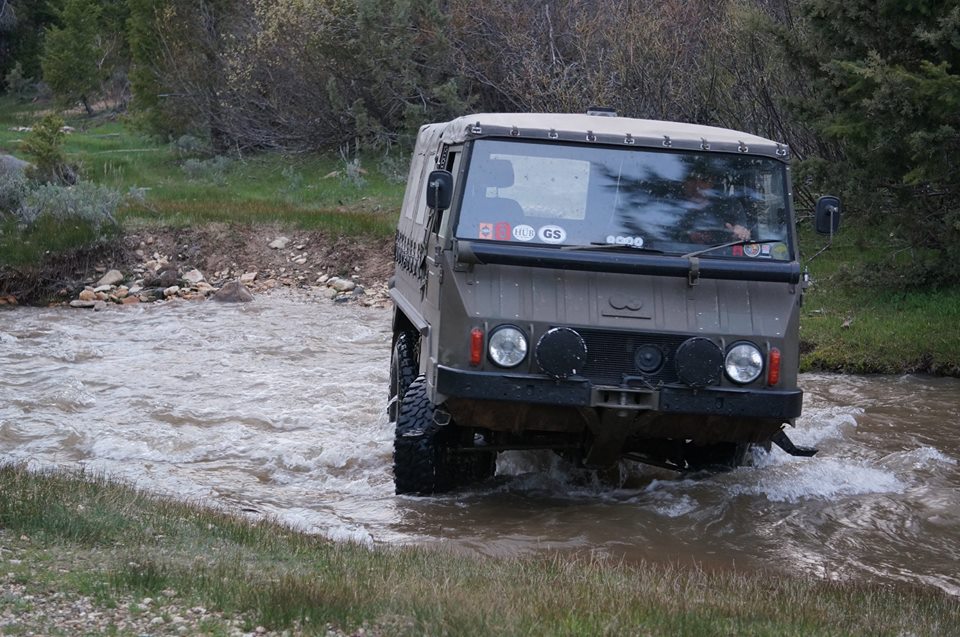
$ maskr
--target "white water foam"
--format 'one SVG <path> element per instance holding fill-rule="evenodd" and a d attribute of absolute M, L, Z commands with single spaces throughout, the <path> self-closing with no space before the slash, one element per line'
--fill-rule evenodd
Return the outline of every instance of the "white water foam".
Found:
<path fill-rule="evenodd" d="M 925 446 L 918 448 L 892 453 L 882 459 L 882 464 L 891 468 L 907 468 L 918 471 L 928 469 L 934 469 L 944 465 L 953 466 L 958 465 L 958 460 L 933 447 Z"/>
<path fill-rule="evenodd" d="M 818 458 L 814 460 L 803 458 L 790 458 L 790 461 L 778 467 L 770 466 L 750 471 L 760 479 L 753 484 L 732 484 L 729 489 L 735 494 L 762 495 L 771 501 L 795 503 L 805 499 L 832 499 L 840 497 L 884 493 L 900 494 L 905 491 L 906 485 L 894 472 L 873 466 L 867 462 L 836 458 Z"/>

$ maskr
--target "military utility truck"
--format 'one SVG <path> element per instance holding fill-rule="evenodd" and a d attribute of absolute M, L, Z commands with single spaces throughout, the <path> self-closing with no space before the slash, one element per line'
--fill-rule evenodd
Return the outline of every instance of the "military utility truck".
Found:
<path fill-rule="evenodd" d="M 802 392 L 798 387 L 798 321 L 805 285 L 798 254 L 787 145 L 742 132 L 699 125 L 625 118 L 603 110 L 592 114 L 476 114 L 420 128 L 395 239 L 396 271 L 389 288 L 394 305 L 389 414 L 395 430 L 394 469 L 396 493 L 426 494 L 444 491 L 492 476 L 499 450 L 550 449 L 586 467 L 607 468 L 624 458 L 685 471 L 737 466 L 750 459 L 749 447 L 776 444 L 794 455 L 812 455 L 816 450 L 794 446 L 783 431 L 801 414 Z M 822 197 L 814 217 L 818 231 L 832 234 L 839 226 L 840 200 Z"/>

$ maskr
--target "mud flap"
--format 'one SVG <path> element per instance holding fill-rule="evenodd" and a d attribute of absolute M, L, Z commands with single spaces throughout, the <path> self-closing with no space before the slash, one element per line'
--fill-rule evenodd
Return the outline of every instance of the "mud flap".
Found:
<path fill-rule="evenodd" d="M 818 453 L 818 449 L 812 447 L 800 446 L 794 444 L 789 438 L 783 430 L 772 436 L 771 441 L 791 456 L 804 457 L 812 457 Z"/>

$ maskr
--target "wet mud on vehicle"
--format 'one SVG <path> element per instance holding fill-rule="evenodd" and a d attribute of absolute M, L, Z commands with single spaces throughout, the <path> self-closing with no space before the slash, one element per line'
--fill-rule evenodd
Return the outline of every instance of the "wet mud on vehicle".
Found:
<path fill-rule="evenodd" d="M 798 456 L 816 451 L 794 446 L 783 431 L 801 414 L 802 392 L 798 387 L 798 320 L 805 287 L 798 252 L 786 145 L 737 131 L 679 123 L 573 114 L 478 114 L 420 128 L 394 245 L 397 270 L 389 287 L 395 305 L 388 411 L 395 430 L 394 470 L 397 493 L 425 494 L 444 491 L 492 476 L 499 450 L 551 449 L 587 467 L 606 468 L 625 458 L 682 470 L 736 466 L 747 461 L 750 446 L 775 444 Z M 832 233 L 839 226 L 839 200 L 824 196 L 817 205 L 817 229 Z"/>

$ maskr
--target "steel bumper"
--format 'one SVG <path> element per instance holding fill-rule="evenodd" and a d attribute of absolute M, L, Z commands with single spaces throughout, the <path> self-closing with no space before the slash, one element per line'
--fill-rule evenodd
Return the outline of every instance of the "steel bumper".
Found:
<path fill-rule="evenodd" d="M 653 389 L 628 387 L 594 386 L 589 380 L 575 378 L 559 381 L 543 376 L 538 376 L 461 370 L 439 365 L 436 377 L 436 392 L 449 397 L 581 407 L 599 407 L 656 411 L 664 413 L 710 415 L 790 420 L 801 414 L 803 391 L 797 389 L 788 390 L 723 388 L 693 388 L 672 386 Z"/>

